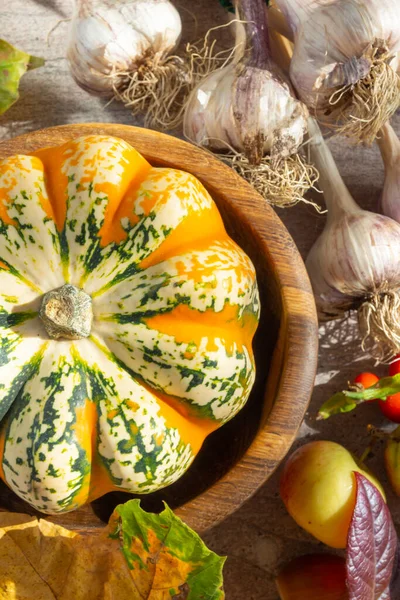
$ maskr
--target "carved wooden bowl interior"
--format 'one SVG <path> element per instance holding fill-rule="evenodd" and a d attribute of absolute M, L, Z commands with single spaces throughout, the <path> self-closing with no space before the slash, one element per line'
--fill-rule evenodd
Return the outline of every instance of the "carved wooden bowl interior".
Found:
<path fill-rule="evenodd" d="M 247 183 L 210 154 L 176 138 L 140 128 L 108 124 L 78 124 L 51 128 L 31 133 L 0 143 L 0 158 L 19 153 L 29 153 L 39 148 L 59 145 L 74 137 L 85 134 L 106 134 L 123 138 L 138 150 L 152 165 L 179 168 L 194 174 L 206 187 L 219 207 L 229 234 L 249 255 L 256 268 L 261 300 L 261 319 L 254 343 L 257 374 L 256 382 L 245 408 L 230 422 L 209 436 L 188 472 L 176 483 L 156 493 L 141 496 L 143 508 L 154 511 L 161 509 L 163 500 L 190 526 L 200 532 L 216 524 L 240 507 L 269 477 L 286 455 L 296 435 L 308 404 L 314 381 L 317 357 L 317 323 L 312 293 L 303 262 L 291 237 L 277 215 Z M 126 493 L 113 492 L 76 511 L 48 518 L 71 529 L 86 530 L 104 525 L 116 505 L 134 496 Z M 39 515 L 1 482 L 0 489 L 0 505 L 2 509 Z"/>

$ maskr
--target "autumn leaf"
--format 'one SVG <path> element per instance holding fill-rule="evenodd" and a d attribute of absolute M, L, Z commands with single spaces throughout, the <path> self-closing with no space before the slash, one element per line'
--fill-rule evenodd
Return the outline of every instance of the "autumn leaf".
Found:
<path fill-rule="evenodd" d="M 167 507 L 158 515 L 147 513 L 141 509 L 139 500 L 133 500 L 116 508 L 107 527 L 92 535 L 80 535 L 55 525 L 48 521 L 20 514 L 0 513 L 0 600 L 223 600 L 222 579 L 222 570 L 225 559 L 208 550 L 197 534 L 192 531 Z"/>
<path fill-rule="evenodd" d="M 22 76 L 29 70 L 42 66 L 45 61 L 41 58 L 35 57 L 17 49 L 4 40 L 0 40 L 0 116 L 13 104 L 19 99 L 19 83 Z"/>
<path fill-rule="evenodd" d="M 110 522 L 110 526 L 115 522 L 114 538 L 117 534 L 122 541 L 122 549 L 133 578 L 139 580 L 141 593 L 137 598 L 150 598 L 151 589 L 164 590 L 165 598 L 194 600 L 219 600 L 224 597 L 221 588 L 221 573 L 224 560 L 206 548 L 201 539 L 188 527 L 166 506 L 164 511 L 158 515 L 147 513 L 140 508 L 139 502 L 131 501 L 117 507 Z M 153 598 L 164 598 L 161 594 Z M 141 577 L 135 576 L 140 572 Z"/>

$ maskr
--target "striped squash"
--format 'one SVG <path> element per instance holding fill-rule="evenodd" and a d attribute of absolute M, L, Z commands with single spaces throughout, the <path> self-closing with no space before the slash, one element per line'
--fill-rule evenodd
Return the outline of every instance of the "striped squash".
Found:
<path fill-rule="evenodd" d="M 173 483 L 187 470 L 208 434 L 233 417 L 247 400 L 255 375 L 251 343 L 259 317 L 259 300 L 254 269 L 248 257 L 228 236 L 213 200 L 195 177 L 179 170 L 151 167 L 141 155 L 121 139 L 97 135 L 80 137 L 61 146 L 1 160 L 0 170 L 0 476 L 16 494 L 41 511 L 50 514 L 72 510 L 114 489 L 146 494 Z"/>

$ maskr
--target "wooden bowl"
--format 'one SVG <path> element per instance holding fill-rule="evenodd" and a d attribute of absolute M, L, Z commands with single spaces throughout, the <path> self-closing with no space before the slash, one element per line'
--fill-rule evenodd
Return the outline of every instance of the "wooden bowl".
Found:
<path fill-rule="evenodd" d="M 176 138 L 140 128 L 109 124 L 77 124 L 44 129 L 0 143 L 0 158 L 19 153 L 29 153 L 42 147 L 59 145 L 82 134 L 103 134 L 117 136 L 129 142 L 153 165 L 179 168 L 194 174 L 206 187 L 218 205 L 229 234 L 250 256 L 256 268 L 261 299 L 262 314 L 254 345 L 257 374 L 256 382 L 246 406 L 233 420 L 208 437 L 202 449 L 187 473 L 176 483 L 156 493 L 141 497 L 143 507 L 148 510 L 160 510 L 163 499 L 191 527 L 200 532 L 218 523 L 241 506 L 268 478 L 286 455 L 295 437 L 307 408 L 315 377 L 318 339 L 316 311 L 309 281 L 303 262 L 291 237 L 277 215 L 247 183 L 210 154 Z M 49 518 L 53 521 L 73 529 L 86 530 L 100 526 L 107 520 L 116 505 L 132 497 L 125 493 L 113 492 L 79 510 Z M 1 483 L 0 504 L 3 509 L 38 514 Z"/>

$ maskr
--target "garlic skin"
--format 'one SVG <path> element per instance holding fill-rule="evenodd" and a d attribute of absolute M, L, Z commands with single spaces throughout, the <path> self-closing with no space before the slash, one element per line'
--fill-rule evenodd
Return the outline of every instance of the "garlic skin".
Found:
<path fill-rule="evenodd" d="M 112 95 L 115 82 L 120 74 L 134 71 L 148 60 L 158 61 L 171 52 L 179 42 L 182 26 L 178 10 L 167 0 L 117 0 L 113 2 L 109 0 L 77 0 L 69 34 L 67 56 L 72 76 L 81 87 L 92 94 L 108 96 Z"/>
<path fill-rule="evenodd" d="M 301 99 L 320 120 L 334 122 L 337 117 L 337 109 L 340 105 L 339 90 L 347 86 L 351 86 L 366 77 L 372 68 L 374 51 L 376 47 L 379 57 L 383 52 L 387 57 L 384 61 L 397 73 L 400 68 L 400 12 L 397 0 L 275 0 L 285 17 L 294 35 L 294 51 L 290 69 L 290 77 Z M 338 93 L 338 104 L 334 105 L 330 98 L 336 89 Z M 400 83 L 398 83 L 398 94 L 400 94 Z"/>
<path fill-rule="evenodd" d="M 306 265 L 312 284 L 319 316 L 323 319 L 330 319 L 342 316 L 346 311 L 358 308 L 368 294 L 400 289 L 400 270 L 399 266 L 400 246 L 400 224 L 387 217 L 357 208 L 353 213 L 344 212 L 338 220 L 329 219 L 323 232 L 312 248 L 306 260 Z"/>
<path fill-rule="evenodd" d="M 307 127 L 308 111 L 304 104 L 295 98 L 287 78 L 272 60 L 266 17 L 262 0 L 237 0 L 237 17 L 241 22 L 236 23 L 236 54 L 233 62 L 205 77 L 192 92 L 187 103 L 184 118 L 184 135 L 198 145 L 207 147 L 216 151 L 232 151 L 244 154 L 252 165 L 258 165 L 266 154 L 275 157 L 286 157 L 296 153 L 302 143 Z"/>
<path fill-rule="evenodd" d="M 400 141 L 391 125 L 388 121 L 381 130 L 377 140 L 385 166 L 385 178 L 384 185 L 380 201 L 380 209 L 382 213 L 400 223 Z"/>
<path fill-rule="evenodd" d="M 289 86 L 275 69 L 275 72 L 244 66 L 239 63 L 230 65 L 209 75 L 197 87 L 190 96 L 185 113 L 184 122 L 184 133 L 187 138 L 199 145 L 222 151 L 233 149 L 246 155 L 252 164 L 257 164 L 265 154 L 284 157 L 296 153 L 303 141 L 307 126 L 308 111 L 305 106 L 292 96 Z"/>
<path fill-rule="evenodd" d="M 231 96 L 231 87 L 234 77 L 233 65 L 229 65 L 210 74 L 200 82 L 190 95 L 185 112 L 183 126 L 185 136 L 197 145 L 205 147 L 209 146 L 217 150 L 225 150 L 228 143 L 234 147 L 239 145 L 240 141 L 235 129 L 232 125 L 233 117 L 230 110 L 225 109 L 230 106 Z"/>

